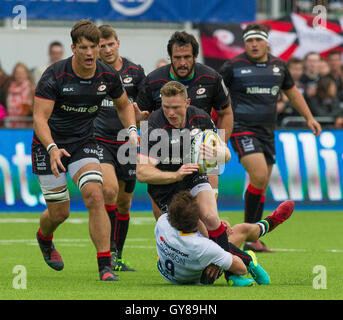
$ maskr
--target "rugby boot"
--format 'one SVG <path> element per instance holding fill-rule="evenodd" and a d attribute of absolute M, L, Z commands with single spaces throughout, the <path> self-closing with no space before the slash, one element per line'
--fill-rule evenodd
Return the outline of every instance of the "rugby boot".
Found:
<path fill-rule="evenodd" d="M 255 254 L 253 251 L 250 250 L 245 252 L 250 255 L 252 259 L 247 269 L 248 269 L 248 271 L 252 276 L 256 282 L 260 285 L 269 285 L 270 283 L 270 278 L 267 272 L 258 264 L 256 255 Z"/>
<path fill-rule="evenodd" d="M 44 259 L 47 264 L 53 269 L 57 271 L 61 271 L 64 267 L 64 264 L 61 256 L 57 250 L 56 250 L 54 245 L 52 241 L 48 242 L 50 243 L 48 244 L 42 240 L 41 239 L 38 232 L 37 231 L 36 237 Z"/>
<path fill-rule="evenodd" d="M 123 259 L 117 259 L 113 270 L 116 271 L 136 271 L 136 269 L 132 268 L 128 262 Z"/>
<path fill-rule="evenodd" d="M 294 202 L 291 200 L 287 200 L 283 202 L 282 202 L 272 214 L 267 217 L 268 218 L 272 221 L 272 224 L 269 229 L 269 232 L 289 218 L 292 214 L 294 210 Z"/>
<path fill-rule="evenodd" d="M 113 272 L 109 266 L 105 266 L 99 273 L 100 279 L 102 281 L 119 281 L 119 277 L 113 273 Z"/>
<path fill-rule="evenodd" d="M 250 250 L 256 252 L 266 252 L 271 253 L 276 251 L 271 249 L 270 249 L 266 247 L 266 246 L 262 241 L 258 240 L 254 242 L 249 242 L 245 243 L 243 250 L 245 251 Z"/>
<path fill-rule="evenodd" d="M 228 286 L 237 287 L 247 287 L 254 286 L 255 282 L 255 280 L 251 278 L 247 278 L 239 275 L 231 275 L 227 278 L 227 282 Z"/>

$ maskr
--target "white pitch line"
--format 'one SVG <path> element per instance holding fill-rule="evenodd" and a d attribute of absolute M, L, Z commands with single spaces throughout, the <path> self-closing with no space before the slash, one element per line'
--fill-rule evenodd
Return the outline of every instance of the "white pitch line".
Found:
<path fill-rule="evenodd" d="M 8 224 L 15 223 L 13 224 L 20 223 L 35 223 L 35 224 L 39 223 L 39 218 L 1 218 L 0 216 L 0 224 Z M 139 225 L 154 224 L 156 220 L 152 217 L 132 217 L 129 222 L 135 225 Z M 65 223 L 69 223 L 78 224 L 88 223 L 89 219 L 87 218 L 68 218 L 65 222 Z"/>
<path fill-rule="evenodd" d="M 91 243 L 91 239 L 85 239 L 87 238 L 81 239 L 62 238 L 60 239 L 54 239 L 54 242 L 61 246 L 85 247 Z M 141 242 L 146 242 L 144 241 L 150 242 L 154 240 L 151 238 L 128 238 L 126 243 L 130 243 L 125 246 L 127 248 L 149 249 L 153 249 L 156 247 L 153 245 L 137 245 L 131 243 Z M 5 245 L 22 244 L 31 245 L 29 246 L 37 245 L 36 239 L 0 239 L 0 245 Z M 280 248 L 272 248 L 277 252 L 309 252 L 309 250 L 305 249 Z M 343 253 L 343 249 L 326 249 L 322 251 L 333 253 Z"/>

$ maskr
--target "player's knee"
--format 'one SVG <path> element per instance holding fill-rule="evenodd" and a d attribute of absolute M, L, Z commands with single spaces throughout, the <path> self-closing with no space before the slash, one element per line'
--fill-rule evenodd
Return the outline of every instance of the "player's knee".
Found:
<path fill-rule="evenodd" d="M 248 234 L 251 228 L 251 224 L 247 223 L 240 223 L 242 224 L 235 225 L 233 228 L 234 233 L 245 235 Z"/>
<path fill-rule="evenodd" d="M 106 204 L 107 203 L 115 203 L 117 202 L 118 190 L 119 190 L 117 185 L 105 185 L 104 183 L 103 188 L 103 192 Z"/>
<path fill-rule="evenodd" d="M 213 230 L 218 228 L 220 224 L 220 220 L 217 213 L 209 211 L 205 213 L 202 213 L 201 218 L 201 220 L 205 225 L 208 230 Z"/>
<path fill-rule="evenodd" d="M 228 269 L 233 273 L 239 275 L 243 275 L 247 273 L 247 269 L 245 265 L 242 260 L 238 257 L 234 255 L 232 255 L 232 263 L 230 268 Z"/>
<path fill-rule="evenodd" d="M 117 205 L 119 213 L 120 212 L 129 212 L 129 211 L 131 207 L 131 199 L 124 199 L 126 200 L 120 199 L 118 197 L 117 201 Z"/>
<path fill-rule="evenodd" d="M 87 208 L 94 208 L 100 206 L 104 206 L 104 200 L 102 191 L 101 187 L 97 185 L 93 185 L 93 186 L 86 188 L 83 191 L 83 195 L 84 203 Z"/>
<path fill-rule="evenodd" d="M 62 223 L 69 217 L 69 210 L 63 210 L 59 208 L 55 208 L 54 210 L 48 210 L 48 213 L 49 219 L 55 223 L 61 224 Z"/>
<path fill-rule="evenodd" d="M 259 188 L 264 188 L 268 182 L 268 172 L 264 170 L 259 170 L 250 175 L 250 180 L 254 187 Z"/>

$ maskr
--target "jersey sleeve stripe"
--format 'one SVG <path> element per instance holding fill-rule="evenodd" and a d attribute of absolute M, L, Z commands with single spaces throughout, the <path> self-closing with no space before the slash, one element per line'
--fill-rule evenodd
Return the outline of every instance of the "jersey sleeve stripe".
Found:
<path fill-rule="evenodd" d="M 239 59 L 231 60 L 232 64 L 233 63 L 241 61 L 248 62 L 250 65 L 251 63 L 249 60 L 240 58 Z"/>
<path fill-rule="evenodd" d="M 70 76 L 74 78 L 74 76 L 66 72 L 63 72 L 63 73 L 56 77 L 56 79 L 57 79 L 65 75 L 66 75 Z"/>
<path fill-rule="evenodd" d="M 34 96 L 37 98 L 38 98 L 51 101 L 55 101 L 55 100 L 48 98 L 43 97 L 36 95 Z"/>
<path fill-rule="evenodd" d="M 128 72 L 129 68 L 130 69 L 140 70 L 136 67 L 131 66 L 129 67 L 124 71 L 121 73 L 123 74 L 127 72 Z"/>
<path fill-rule="evenodd" d="M 205 77 L 211 78 L 214 79 L 216 78 L 214 76 L 206 75 L 202 75 L 198 77 L 194 82 L 197 82 L 200 78 Z"/>
<path fill-rule="evenodd" d="M 115 76 L 115 74 L 110 72 L 102 72 L 96 77 L 98 78 L 103 74 L 109 74 L 113 76 Z"/>
<path fill-rule="evenodd" d="M 150 84 L 161 81 L 162 82 L 168 83 L 167 82 L 169 81 L 165 79 L 156 79 L 158 80 L 154 80 L 148 83 Z"/>
<path fill-rule="evenodd" d="M 196 115 L 194 116 L 190 119 L 188 123 L 190 124 L 194 119 L 195 118 L 199 117 L 203 118 L 207 117 L 203 115 Z"/>
<path fill-rule="evenodd" d="M 255 133 L 251 132 L 238 132 L 240 133 L 235 133 L 231 135 L 233 137 L 234 136 L 249 135 L 255 135 Z"/>

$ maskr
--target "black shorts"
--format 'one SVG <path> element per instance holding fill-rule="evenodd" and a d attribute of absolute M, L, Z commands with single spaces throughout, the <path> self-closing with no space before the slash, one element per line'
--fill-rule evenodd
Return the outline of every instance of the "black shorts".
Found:
<path fill-rule="evenodd" d="M 99 146 L 100 154 L 99 159 L 101 163 L 108 163 L 114 166 L 117 178 L 123 181 L 132 183 L 136 181 L 136 164 L 134 163 L 121 164 L 118 158 L 118 150 L 123 143 L 117 143 L 107 142 L 97 139 L 96 140 Z"/>
<path fill-rule="evenodd" d="M 263 153 L 266 159 L 267 164 L 275 164 L 275 144 L 274 137 L 270 137 L 262 136 L 252 132 L 239 132 L 237 133 L 233 133 L 230 138 L 231 144 L 234 150 L 238 156 L 239 160 L 244 156 L 249 154 L 258 153 Z"/>
<path fill-rule="evenodd" d="M 71 155 L 70 157 L 62 156 L 61 161 L 66 170 L 68 171 L 68 166 L 77 161 L 89 158 L 95 158 L 99 163 L 99 151 L 97 143 L 94 138 L 90 137 L 81 142 L 66 144 L 58 144 L 59 149 L 64 149 Z M 32 148 L 32 169 L 34 174 L 41 175 L 48 175 L 52 174 L 50 163 L 50 157 L 45 148 L 42 144 L 35 140 L 33 140 L 31 148 Z M 59 167 L 60 174 L 62 171 Z"/>
<path fill-rule="evenodd" d="M 174 195 L 181 191 L 186 190 L 190 190 L 198 185 L 205 183 L 208 183 L 208 177 L 206 174 L 196 173 L 185 177 L 182 181 L 170 184 L 162 185 L 154 185 L 148 184 L 148 192 L 151 197 L 155 202 L 163 213 L 168 212 L 168 207 Z"/>

